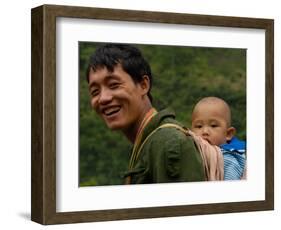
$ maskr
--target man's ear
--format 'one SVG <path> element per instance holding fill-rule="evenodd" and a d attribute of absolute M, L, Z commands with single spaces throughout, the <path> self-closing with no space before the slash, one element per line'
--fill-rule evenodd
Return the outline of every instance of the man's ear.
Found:
<path fill-rule="evenodd" d="M 236 129 L 234 127 L 230 127 L 227 129 L 226 140 L 229 141 L 234 137 L 236 133 Z"/>
<path fill-rule="evenodd" d="M 143 92 L 143 95 L 147 95 L 149 91 L 150 87 L 150 80 L 148 76 L 146 75 L 144 75 L 142 81 L 140 83 L 141 88 Z"/>

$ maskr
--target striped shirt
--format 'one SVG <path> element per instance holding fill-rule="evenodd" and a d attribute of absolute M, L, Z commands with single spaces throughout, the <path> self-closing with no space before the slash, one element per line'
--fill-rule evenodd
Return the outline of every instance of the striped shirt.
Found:
<path fill-rule="evenodd" d="M 235 137 L 233 137 L 229 143 L 224 144 L 220 146 L 220 148 L 223 154 L 224 162 L 224 180 L 238 180 L 242 178 L 244 171 L 246 163 L 246 142 L 242 141 Z"/>

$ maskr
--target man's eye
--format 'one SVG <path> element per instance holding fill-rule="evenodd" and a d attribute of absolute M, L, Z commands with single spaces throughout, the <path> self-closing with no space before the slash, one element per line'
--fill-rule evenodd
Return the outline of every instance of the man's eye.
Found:
<path fill-rule="evenodd" d="M 114 83 L 110 83 L 109 86 L 110 89 L 115 89 L 119 87 L 120 83 L 116 82 L 112 82 Z"/>
<path fill-rule="evenodd" d="M 99 94 L 99 90 L 97 89 L 95 89 L 91 91 L 91 96 L 93 97 L 98 95 Z"/>

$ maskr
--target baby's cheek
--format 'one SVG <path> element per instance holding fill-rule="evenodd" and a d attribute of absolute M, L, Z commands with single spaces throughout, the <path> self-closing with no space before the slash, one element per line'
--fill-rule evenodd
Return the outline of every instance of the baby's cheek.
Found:
<path fill-rule="evenodd" d="M 196 129 L 192 129 L 192 133 L 193 132 L 197 135 L 201 136 L 201 134 L 200 130 Z"/>

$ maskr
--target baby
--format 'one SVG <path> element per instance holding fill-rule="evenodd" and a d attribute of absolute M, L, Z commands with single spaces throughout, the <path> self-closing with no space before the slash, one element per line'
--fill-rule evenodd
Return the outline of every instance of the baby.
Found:
<path fill-rule="evenodd" d="M 246 151 L 246 142 L 238 140 L 239 139 L 235 137 L 236 129 L 231 126 L 231 112 L 229 107 L 227 103 L 223 100 L 219 98 L 215 97 L 207 97 L 200 100 L 195 106 L 193 110 L 192 117 L 192 131 L 197 135 L 201 137 L 212 145 L 215 145 L 219 147 L 223 155 L 224 169 L 224 180 L 237 180 L 245 177 Z"/>

